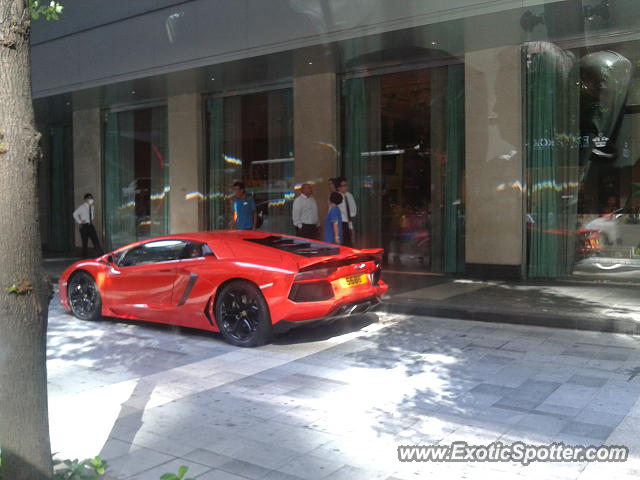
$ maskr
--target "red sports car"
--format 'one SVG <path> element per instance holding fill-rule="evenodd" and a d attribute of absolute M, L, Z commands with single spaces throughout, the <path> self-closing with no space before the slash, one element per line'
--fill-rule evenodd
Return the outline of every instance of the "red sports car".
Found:
<path fill-rule="evenodd" d="M 62 306 L 80 319 L 93 320 L 106 316 L 156 322 L 220 332 L 229 343 L 239 346 L 257 346 L 268 342 L 273 332 L 288 329 L 291 325 L 321 319 L 329 319 L 364 312 L 376 305 L 388 288 L 381 278 L 381 249 L 358 250 L 296 237 L 252 231 L 217 231 L 163 236 L 134 243 L 92 260 L 80 261 L 70 266 L 60 277 L 59 290 Z"/>

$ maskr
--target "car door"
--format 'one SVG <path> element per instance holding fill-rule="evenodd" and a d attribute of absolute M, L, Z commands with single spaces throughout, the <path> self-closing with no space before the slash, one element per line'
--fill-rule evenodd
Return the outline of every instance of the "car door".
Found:
<path fill-rule="evenodd" d="M 217 260 L 214 253 L 208 245 L 200 242 L 189 242 L 185 249 L 183 256 L 177 265 L 176 279 L 174 283 L 172 303 L 174 307 L 173 324 L 195 328 L 207 328 L 210 323 L 205 314 L 204 308 L 214 289 L 210 277 L 217 264 Z"/>
<path fill-rule="evenodd" d="M 146 243 L 133 248 L 125 252 L 117 261 L 117 265 L 108 272 L 106 280 L 106 291 L 108 292 L 112 311 L 117 315 L 132 318 L 163 322 L 167 322 L 171 320 L 166 314 L 170 312 L 172 304 L 173 287 L 176 279 L 177 266 L 187 243 L 181 240 L 161 240 Z"/>

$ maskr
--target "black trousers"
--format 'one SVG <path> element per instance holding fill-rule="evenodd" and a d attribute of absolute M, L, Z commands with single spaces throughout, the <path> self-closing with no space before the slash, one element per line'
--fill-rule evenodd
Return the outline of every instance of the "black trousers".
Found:
<path fill-rule="evenodd" d="M 102 255 L 103 251 L 95 229 L 94 224 L 80 224 L 80 231 L 82 242 L 82 256 L 87 257 L 88 240 L 91 239 L 93 247 L 96 251 L 96 256 Z"/>
<path fill-rule="evenodd" d="M 305 238 L 316 240 L 318 239 L 318 227 L 314 224 L 303 224 L 301 228 L 296 227 L 296 235 Z"/>
<path fill-rule="evenodd" d="M 343 240 L 342 244 L 345 246 L 352 247 L 352 240 L 351 231 L 350 227 L 349 222 L 342 222 L 342 232 Z"/>

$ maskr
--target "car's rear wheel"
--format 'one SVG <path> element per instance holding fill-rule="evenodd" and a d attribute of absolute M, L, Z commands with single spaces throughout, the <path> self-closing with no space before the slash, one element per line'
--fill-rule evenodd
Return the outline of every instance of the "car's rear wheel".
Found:
<path fill-rule="evenodd" d="M 92 276 L 85 272 L 76 272 L 71 278 L 69 282 L 67 292 L 68 302 L 71 309 L 71 313 L 79 319 L 92 321 L 101 319 L 101 298 L 99 290 Z"/>
<path fill-rule="evenodd" d="M 230 344 L 243 347 L 254 347 L 262 345 L 268 342 L 272 335 L 272 326 L 268 306 L 258 287 L 248 282 L 237 280 L 224 285 L 218 293 L 215 308 L 215 316 L 221 333 Z"/>

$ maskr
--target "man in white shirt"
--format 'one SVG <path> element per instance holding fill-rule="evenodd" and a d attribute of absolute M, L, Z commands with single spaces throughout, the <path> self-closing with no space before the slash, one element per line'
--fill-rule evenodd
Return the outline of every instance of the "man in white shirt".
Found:
<path fill-rule="evenodd" d="M 292 210 L 292 218 L 296 231 L 296 235 L 302 237 L 316 240 L 318 237 L 318 228 L 319 222 L 318 213 L 318 209 L 316 201 L 313 197 L 313 185 L 306 183 L 301 186 L 301 194 L 294 200 Z"/>
<path fill-rule="evenodd" d="M 80 227 L 80 231 L 82 242 L 82 254 L 83 258 L 87 257 L 88 240 L 91 239 L 93 247 L 96 251 L 97 256 L 102 255 L 103 251 L 95 229 L 94 222 L 95 217 L 94 208 L 94 199 L 92 193 L 87 193 L 84 197 L 84 203 L 79 206 L 73 213 L 73 217 L 75 221 Z"/>
<path fill-rule="evenodd" d="M 338 177 L 334 179 L 334 184 L 337 192 L 343 195 L 343 202 L 338 205 L 342 216 L 342 225 L 343 245 L 352 247 L 355 236 L 353 221 L 357 213 L 357 209 L 354 197 L 348 190 L 348 183 L 346 177 Z"/>

